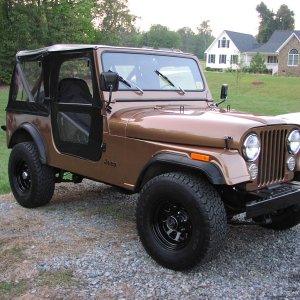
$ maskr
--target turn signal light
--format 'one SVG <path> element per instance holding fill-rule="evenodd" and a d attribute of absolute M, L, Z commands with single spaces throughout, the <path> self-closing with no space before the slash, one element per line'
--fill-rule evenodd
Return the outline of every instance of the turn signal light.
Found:
<path fill-rule="evenodd" d="M 211 161 L 210 160 L 210 156 L 208 155 L 201 154 L 195 153 L 191 153 L 191 157 L 193 160 L 197 160 L 207 162 Z"/>

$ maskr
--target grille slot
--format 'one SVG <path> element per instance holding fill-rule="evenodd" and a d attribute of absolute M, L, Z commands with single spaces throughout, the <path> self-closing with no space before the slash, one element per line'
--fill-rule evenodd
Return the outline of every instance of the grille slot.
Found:
<path fill-rule="evenodd" d="M 257 179 L 257 183 L 259 187 L 272 184 L 278 183 L 284 180 L 285 168 L 285 147 L 286 143 L 287 129 L 271 129 L 260 132 L 261 148 L 261 153 L 259 161 L 259 174 Z"/>

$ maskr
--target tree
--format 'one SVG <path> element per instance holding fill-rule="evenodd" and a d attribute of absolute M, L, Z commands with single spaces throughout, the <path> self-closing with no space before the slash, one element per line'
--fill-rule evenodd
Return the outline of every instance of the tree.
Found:
<path fill-rule="evenodd" d="M 167 27 L 159 24 L 155 24 L 157 25 L 152 25 L 149 31 L 143 34 L 143 44 L 144 46 L 148 46 L 156 48 L 173 48 L 178 49 L 180 46 L 180 35 L 174 31 L 170 31 Z"/>
<path fill-rule="evenodd" d="M 250 64 L 250 70 L 255 73 L 263 73 L 266 69 L 265 61 L 263 56 L 259 53 L 256 53 L 253 57 Z"/>
<path fill-rule="evenodd" d="M 294 30 L 295 23 L 294 16 L 294 12 L 290 10 L 287 6 L 288 5 L 282 4 L 277 12 L 276 17 L 275 23 L 276 21 L 276 29 L 281 30 Z"/>
<path fill-rule="evenodd" d="M 274 18 L 274 13 L 268 9 L 266 5 L 262 2 L 258 5 L 257 5 L 256 9 L 259 14 L 259 18 L 261 19 L 259 27 L 259 31 L 257 37 L 257 41 L 260 43 L 266 43 L 269 39 L 272 34 L 276 29 L 276 24 Z"/>
<path fill-rule="evenodd" d="M 257 41 L 260 43 L 266 43 L 269 39 L 275 30 L 294 30 L 294 12 L 289 9 L 286 5 L 281 5 L 276 14 L 269 10 L 265 4 L 262 2 L 255 8 L 259 14 L 259 18 L 261 19 L 259 27 L 259 31 L 257 37 Z"/>
<path fill-rule="evenodd" d="M 126 45 L 135 44 L 138 33 L 134 25 L 137 18 L 135 15 L 131 14 L 128 8 L 127 4 L 128 0 L 97 0 L 94 11 L 94 23 L 98 29 L 96 37 L 97 42 L 113 45 Z"/>
<path fill-rule="evenodd" d="M 85 0 L 77 1 L 79 0 L 29 0 L 25 1 L 15 0 L 0 0 L 0 34 L 1 38 L 0 49 L 0 81 L 7 83 L 10 81 L 10 75 L 13 67 L 16 51 L 23 49 L 33 49 L 56 43 L 88 43 L 94 41 L 94 35 L 95 33 L 92 21 L 92 9 L 94 5 L 93 1 Z"/>
<path fill-rule="evenodd" d="M 195 49 L 196 40 L 196 36 L 192 29 L 188 27 L 184 27 L 178 30 L 177 29 L 177 33 L 180 37 L 180 44 L 179 48 L 183 51 L 185 52 L 194 53 Z"/>
<path fill-rule="evenodd" d="M 204 53 L 209 45 L 211 44 L 214 39 L 214 38 L 212 35 L 212 31 L 209 23 L 210 21 L 208 20 L 204 20 L 197 29 L 198 30 L 196 46 L 195 53 L 199 58 L 203 59 L 204 57 Z"/>

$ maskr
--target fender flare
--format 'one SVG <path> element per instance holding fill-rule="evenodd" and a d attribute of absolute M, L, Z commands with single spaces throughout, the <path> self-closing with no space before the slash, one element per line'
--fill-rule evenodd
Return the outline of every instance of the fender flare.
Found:
<path fill-rule="evenodd" d="M 37 148 L 39 153 L 39 157 L 42 164 L 46 164 L 47 162 L 47 150 L 45 146 L 45 144 L 38 129 L 32 125 L 28 123 L 24 123 L 26 124 L 23 124 L 13 133 L 9 143 L 9 148 L 11 148 L 16 144 L 12 142 L 14 141 L 14 137 L 15 136 L 19 133 L 19 132 L 23 130 L 28 133 L 31 137 Z"/>
<path fill-rule="evenodd" d="M 152 157 L 146 165 L 140 175 L 138 181 L 138 186 L 141 184 L 145 175 L 151 166 L 155 166 L 155 164 L 159 164 L 172 165 L 178 167 L 185 167 L 189 169 L 197 170 L 204 174 L 211 184 L 215 185 L 219 185 L 226 184 L 224 177 L 219 167 L 212 163 L 193 160 L 185 155 L 169 153 L 161 153 Z"/>

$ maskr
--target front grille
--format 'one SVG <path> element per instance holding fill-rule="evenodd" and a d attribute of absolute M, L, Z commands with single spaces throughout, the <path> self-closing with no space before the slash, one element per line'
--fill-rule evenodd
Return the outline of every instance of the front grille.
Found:
<path fill-rule="evenodd" d="M 285 173 L 285 159 L 286 143 L 286 139 L 288 131 L 287 129 L 268 129 L 260 132 L 261 147 L 261 153 L 258 166 L 259 170 L 257 182 L 258 186 L 261 187 L 272 184 L 275 184 L 283 181 Z"/>

